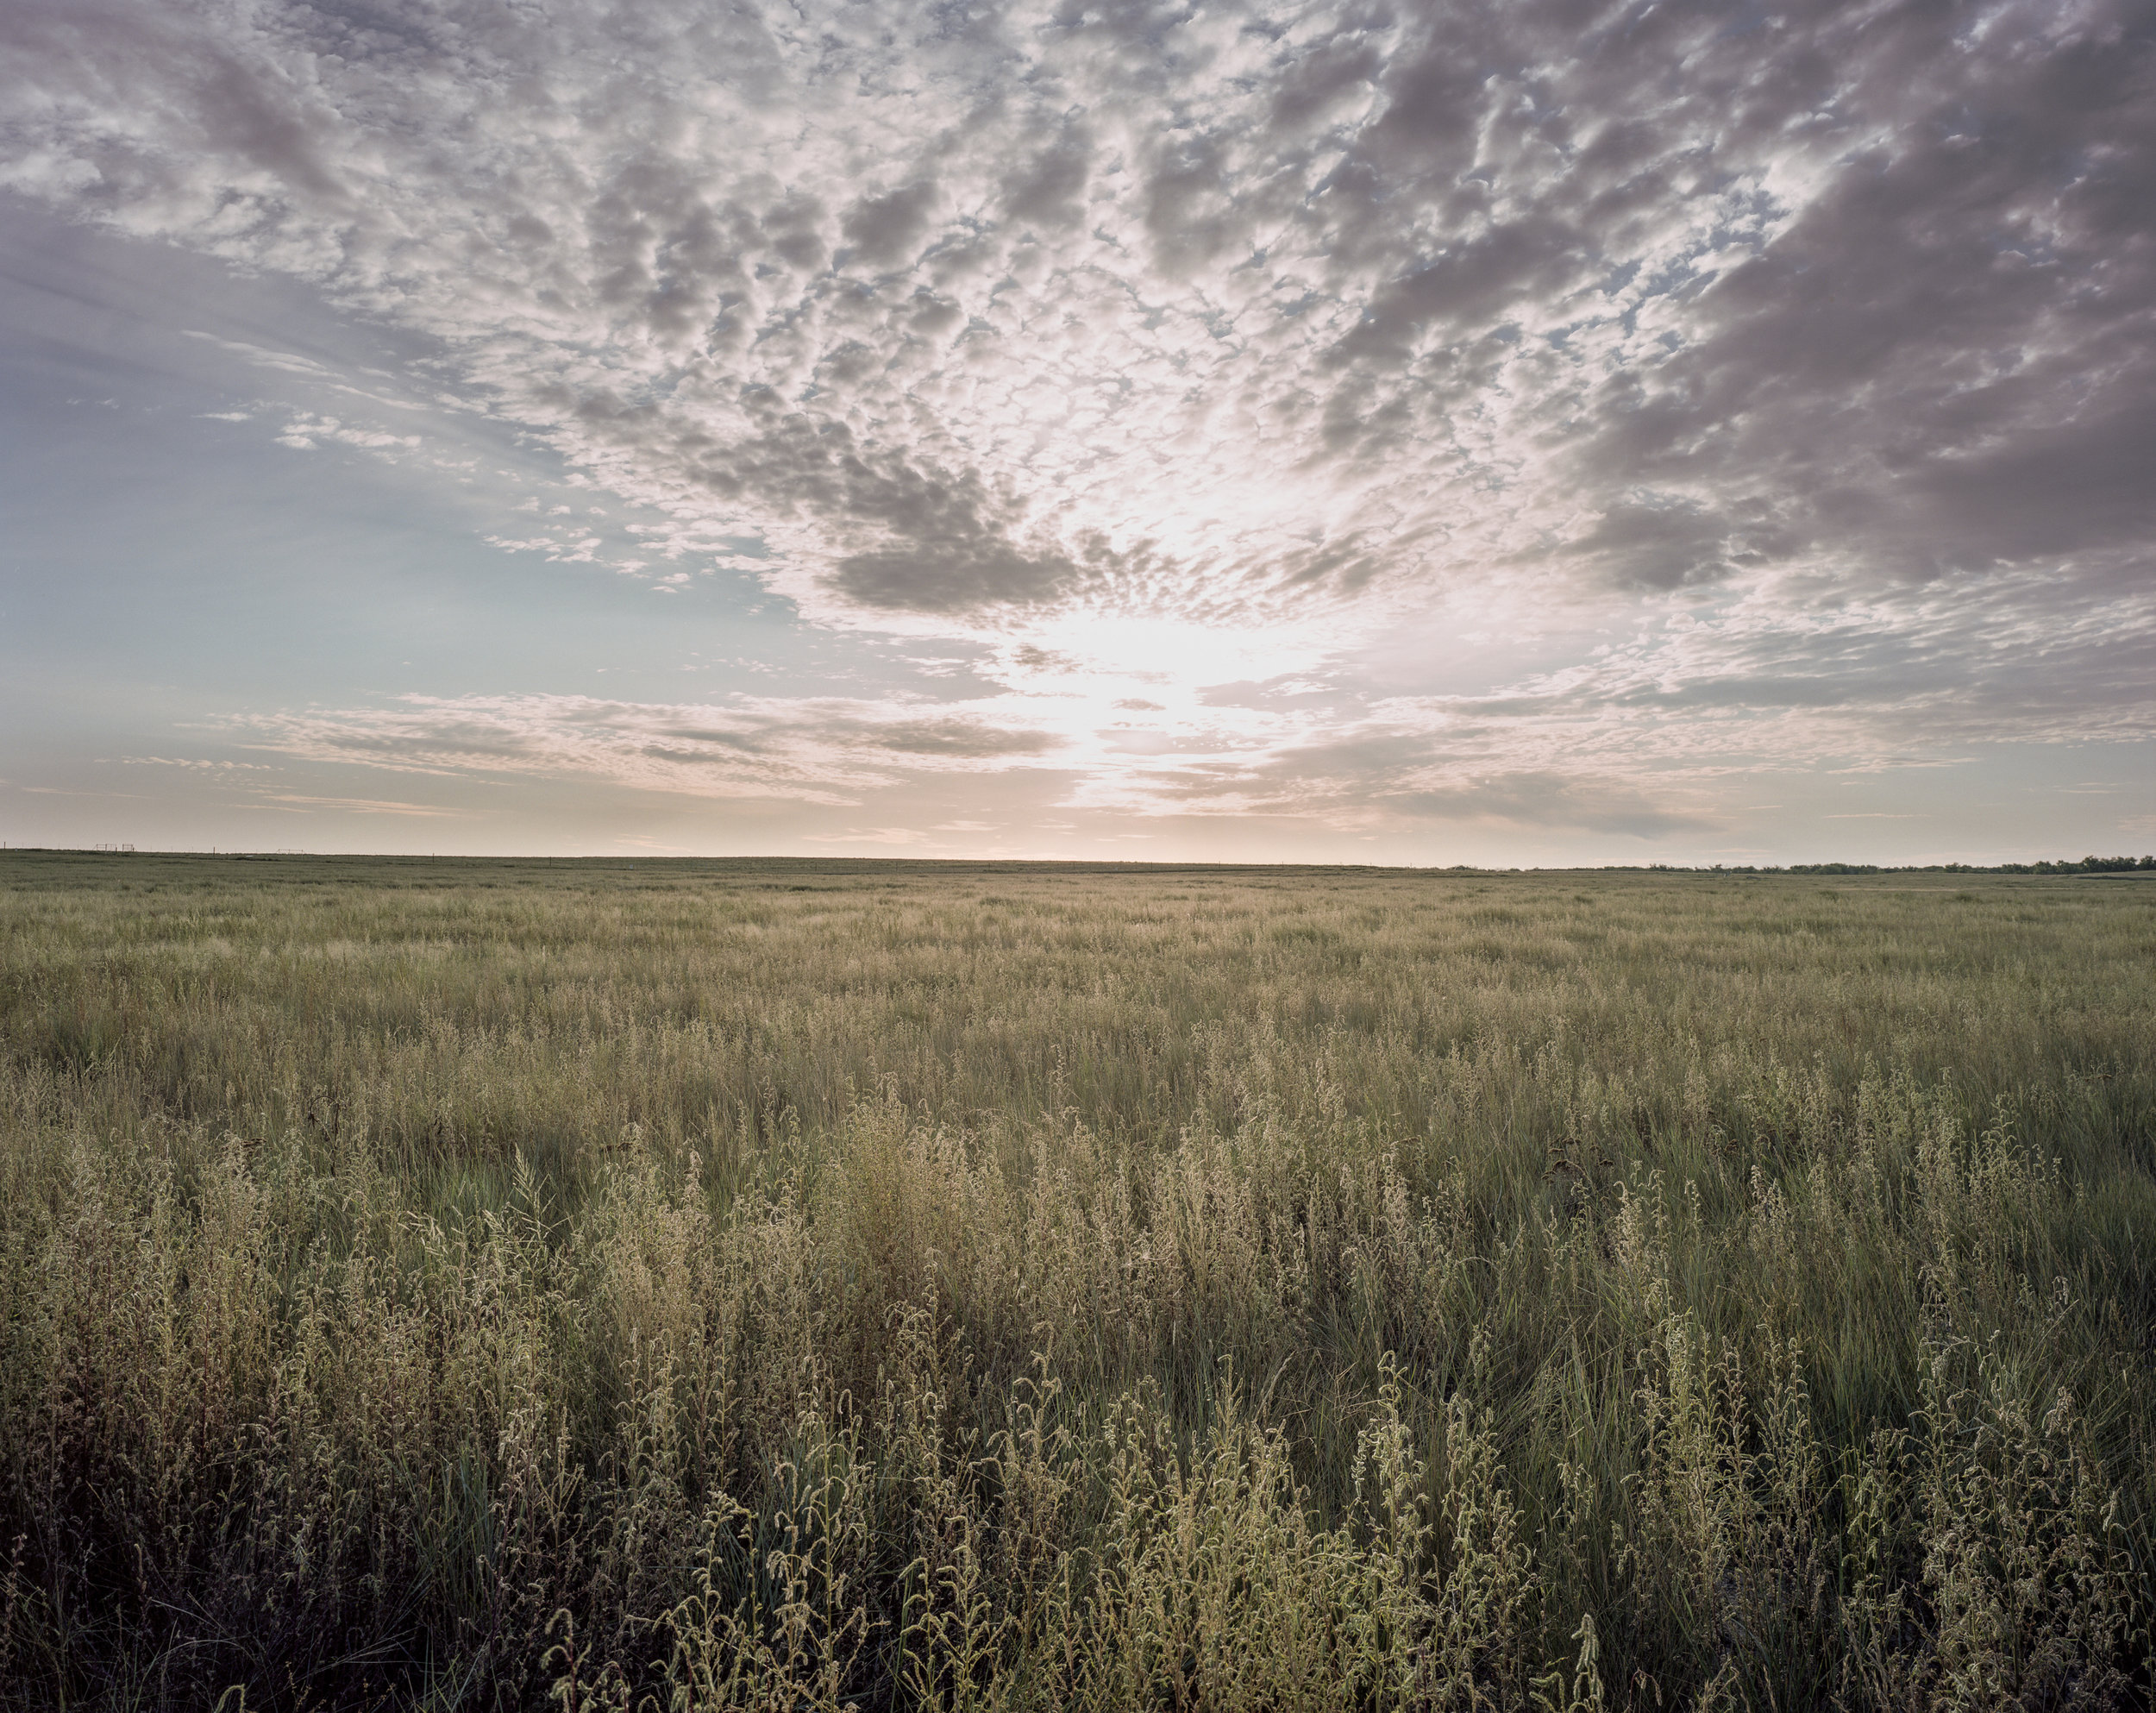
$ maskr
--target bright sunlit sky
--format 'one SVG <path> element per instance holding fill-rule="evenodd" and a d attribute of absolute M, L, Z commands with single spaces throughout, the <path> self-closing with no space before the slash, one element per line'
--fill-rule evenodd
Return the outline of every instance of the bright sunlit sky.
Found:
<path fill-rule="evenodd" d="M 1507 864 L 1990 860 L 2156 850 L 2156 17 L 2141 3 L 1668 4 L 1667 0 L 948 5 L 736 0 L 12 0 L 0 10 L 0 837 L 13 844 L 266 850 L 1065 856 Z"/>

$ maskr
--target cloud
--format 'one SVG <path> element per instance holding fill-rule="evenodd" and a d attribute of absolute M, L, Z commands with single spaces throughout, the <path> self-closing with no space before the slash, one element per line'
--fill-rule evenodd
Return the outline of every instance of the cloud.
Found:
<path fill-rule="evenodd" d="M 464 9 L 23 0 L 1 20 L 0 182 L 83 219 L 312 281 L 335 301 L 442 342 L 430 386 L 551 444 L 591 481 L 670 519 L 654 551 L 722 550 L 818 623 L 969 638 L 992 650 L 977 670 L 1037 706 L 961 732 L 917 713 L 727 708 L 724 738 L 674 739 L 571 698 L 291 718 L 278 742 L 386 747 L 404 765 L 585 765 L 711 789 L 846 795 L 895 766 L 1043 759 L 1088 769 L 1104 800 L 1344 802 L 1282 758 L 1401 727 L 1475 743 L 1475 775 L 1339 775 L 1400 814 L 1571 815 L 1574 825 L 1659 825 L 1638 758 L 1942 753 L 1956 744 L 2148 733 L 2156 480 L 2156 43 L 2129 0 L 1750 8 L 1632 0 L 1469 0 L 1404 9 L 1251 0 L 1204 9 L 1022 3 L 972 13 L 830 3 Z M 1339 675 L 1408 614 L 1481 604 L 1639 639 L 1477 696 L 1326 696 L 1197 721 L 1194 695 L 1260 673 L 1173 658 L 1120 687 L 1156 753 L 1093 743 L 1096 673 L 1054 639 L 1072 615 L 1245 634 L 1323 631 Z M 411 444 L 387 430 L 307 415 L 284 443 Z M 311 357 L 234 346 L 248 363 L 319 380 Z M 597 536 L 502 540 L 590 558 Z"/>
<path fill-rule="evenodd" d="M 473 778 L 529 775 L 593 779 L 633 788 L 712 797 L 768 798 L 840 805 L 909 773 L 987 769 L 1027 764 L 1054 751 L 1057 740 L 1048 732 L 997 724 L 974 709 L 843 699 L 735 699 L 721 705 L 650 704 L 559 695 L 405 697 L 389 706 L 233 717 L 228 728 L 260 748 L 311 761 L 362 764 L 402 773 Z"/>
<path fill-rule="evenodd" d="M 376 430 L 362 429 L 346 425 L 337 417 L 301 414 L 290 419 L 276 442 L 296 450 L 313 450 L 324 442 L 379 452 L 416 449 L 422 444 L 421 436 L 395 435 Z"/>
<path fill-rule="evenodd" d="M 429 819 L 453 817 L 463 813 L 458 810 L 395 800 L 283 793 L 263 794 L 254 806 L 300 813 L 326 810 L 360 814 Z"/>
<path fill-rule="evenodd" d="M 856 202 L 841 218 L 840 228 L 849 260 L 887 264 L 908 260 L 930 229 L 931 216 L 937 198 L 934 179 L 923 179 L 882 194 L 866 197 Z"/>
<path fill-rule="evenodd" d="M 1604 781 L 1540 773 L 1512 773 L 1397 794 L 1384 800 L 1387 806 L 1406 815 L 1438 819 L 1493 822 L 1513 827 L 1614 832 L 1644 838 L 1706 828 L 1713 824 L 1707 817 L 1672 809 L 1640 792 L 1616 787 Z"/>
<path fill-rule="evenodd" d="M 971 719 L 930 719 L 897 722 L 877 728 L 874 740 L 883 748 L 911 756 L 943 756 L 975 759 L 1002 756 L 1038 756 L 1057 746 L 1057 738 L 1046 731 L 1000 730 Z"/>
<path fill-rule="evenodd" d="M 1563 750 L 1616 767 L 1636 762 L 1761 768 L 1842 757 L 1868 763 L 1965 755 L 1975 745 L 2156 738 L 2156 705 L 2144 691 L 2156 668 L 2156 636 L 2146 593 L 2129 588 L 2057 609 L 2009 573 L 1996 570 L 1943 588 L 1928 582 L 1854 599 L 1849 591 L 1769 578 L 1751 599 L 1732 603 L 1702 620 L 1684 614 L 1589 661 L 1521 681 L 1491 694 L 1435 700 L 1456 725 L 1502 729 L 1511 753 Z"/>
<path fill-rule="evenodd" d="M 931 843 L 925 833 L 917 829 L 904 827 L 879 827 L 868 829 L 856 829 L 842 834 L 810 834 L 805 836 L 808 842 L 821 844 L 862 844 L 901 847 L 920 846 Z"/>

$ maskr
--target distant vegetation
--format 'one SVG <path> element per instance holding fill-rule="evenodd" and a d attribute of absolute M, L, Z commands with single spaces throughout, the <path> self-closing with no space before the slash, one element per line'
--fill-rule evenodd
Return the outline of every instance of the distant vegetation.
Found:
<path fill-rule="evenodd" d="M 2156 1528 L 2156 883 L 2090 876 L 1446 873 L 842 864 L 232 861 L 0 856 L 0 1705 L 108 1708 L 1226 1709 L 2147 1706 Z"/>
<path fill-rule="evenodd" d="M 1984 866 L 1956 863 L 1900 867 L 1839 862 L 1791 864 L 1787 867 L 1745 865 L 1731 867 L 1716 864 L 1710 872 L 1756 873 L 1787 873 L 1798 875 L 1918 874 L 2071 875 L 2128 873 L 2140 870 L 2156 870 L 2156 856 L 2103 857 L 2089 856 L 2078 860 L 2043 861 Z M 1668 865 L 1656 864 L 1653 871 L 1677 872 Z"/>

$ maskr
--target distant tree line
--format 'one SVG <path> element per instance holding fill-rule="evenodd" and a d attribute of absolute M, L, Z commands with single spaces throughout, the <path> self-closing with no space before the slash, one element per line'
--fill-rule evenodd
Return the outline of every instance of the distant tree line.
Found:
<path fill-rule="evenodd" d="M 1727 865 L 1717 863 L 1706 869 L 1695 869 L 1687 865 L 1657 863 L 1648 865 L 1651 872 L 1785 873 L 1812 875 L 1852 875 L 1893 873 L 2070 875 L 2156 870 L 2156 855 L 2102 856 L 2090 855 L 2081 858 L 1981 865 L 1956 863 L 1902 865 L 1884 865 L 1838 862 L 1777 865 Z"/>

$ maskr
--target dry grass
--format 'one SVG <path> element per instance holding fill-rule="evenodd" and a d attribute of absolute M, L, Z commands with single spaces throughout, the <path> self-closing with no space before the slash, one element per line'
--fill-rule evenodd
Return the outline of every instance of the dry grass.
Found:
<path fill-rule="evenodd" d="M 1533 875 L 738 863 L 633 865 L 40 857 L 9 853 L 0 882 L 0 1700 L 48 1706 L 750 1708 L 2021 1707 L 2147 1705 L 2156 1485 L 2156 883 L 2136 877 Z"/>

